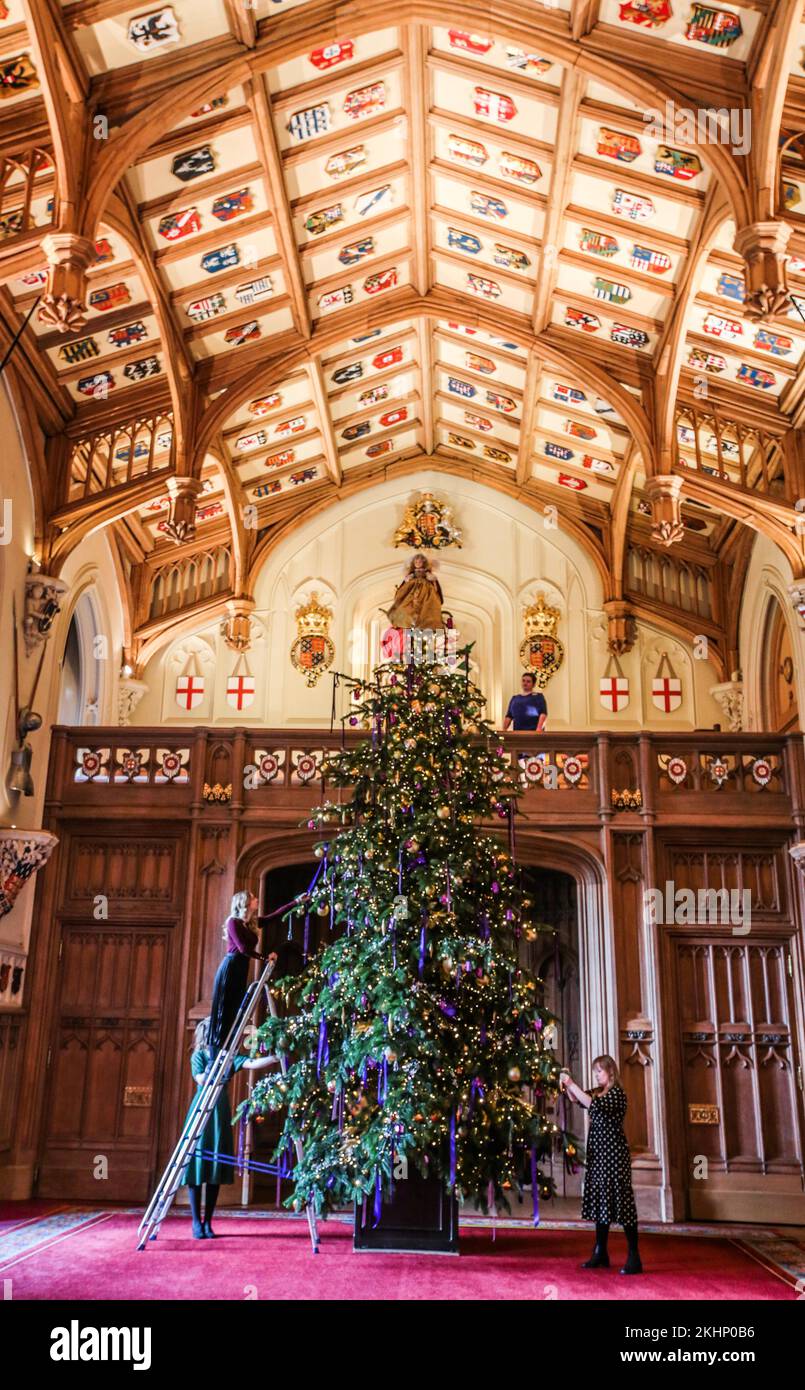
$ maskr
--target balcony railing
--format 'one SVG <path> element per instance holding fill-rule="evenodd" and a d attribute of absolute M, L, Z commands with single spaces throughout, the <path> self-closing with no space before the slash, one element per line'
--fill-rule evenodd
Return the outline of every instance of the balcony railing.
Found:
<path fill-rule="evenodd" d="M 586 733 L 498 733 L 494 738 L 518 776 L 521 788 L 520 814 L 533 821 L 542 818 L 563 822 L 594 822 L 619 817 L 686 824 L 708 819 L 802 824 L 805 816 L 805 772 L 802 735 L 726 734 L 716 732 Z M 333 732 L 324 729 L 164 728 L 56 728 L 50 762 L 48 797 L 50 807 L 78 814 L 219 816 L 225 808 L 245 818 L 283 810 L 301 812 L 325 799 L 348 800 L 349 790 L 330 786 L 322 767 L 328 752 L 360 742 L 361 731 Z"/>

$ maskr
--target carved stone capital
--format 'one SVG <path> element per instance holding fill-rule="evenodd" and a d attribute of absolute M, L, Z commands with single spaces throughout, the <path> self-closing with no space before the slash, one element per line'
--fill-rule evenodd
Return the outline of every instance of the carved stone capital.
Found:
<path fill-rule="evenodd" d="M 729 681 L 711 687 L 709 692 L 724 713 L 727 723 L 728 731 L 732 733 L 740 732 L 742 727 L 744 695 L 742 681 Z"/>
<path fill-rule="evenodd" d="M 195 536 L 195 518 L 197 498 L 203 490 L 203 480 L 193 477 L 183 476 L 170 478 L 167 483 L 169 498 L 169 513 L 164 525 L 164 532 L 177 544 L 181 544 Z"/>
<path fill-rule="evenodd" d="M 629 604 L 622 600 L 611 600 L 604 603 L 603 607 L 607 617 L 608 627 L 608 648 L 619 656 L 629 652 L 633 648 L 636 638 L 636 624 Z"/>
<path fill-rule="evenodd" d="M 749 319 L 760 320 L 785 311 L 789 303 L 786 269 L 786 250 L 792 229 L 790 223 L 771 221 L 753 223 L 736 231 L 733 248 L 744 259 L 745 281 L 744 313 Z"/>
<path fill-rule="evenodd" d="M 681 503 L 682 479 L 676 475 L 666 474 L 658 474 L 646 479 L 645 488 L 652 510 L 652 536 L 655 541 L 667 547 L 682 540 L 684 533 L 684 528 L 681 518 Z"/>
<path fill-rule="evenodd" d="M 54 232 L 43 237 L 41 245 L 48 261 L 49 270 L 47 290 L 42 297 L 38 312 L 38 321 L 64 334 L 83 330 L 86 326 L 86 272 L 96 259 L 94 241 L 68 232 Z"/>
<path fill-rule="evenodd" d="M 143 697 L 148 691 L 149 687 L 145 682 L 131 678 L 121 677 L 118 688 L 118 725 L 123 726 L 128 725 L 135 710 Z"/>
<path fill-rule="evenodd" d="M 48 639 L 54 621 L 61 609 L 61 601 L 69 589 L 68 585 L 60 579 L 39 573 L 26 576 L 25 603 L 25 614 L 23 622 L 23 628 L 26 651 L 28 656 Z"/>
<path fill-rule="evenodd" d="M 792 605 L 797 613 L 802 623 L 805 624 L 805 579 L 798 579 L 788 586 L 788 591 L 791 597 Z"/>
<path fill-rule="evenodd" d="M 805 873 L 805 841 L 800 841 L 789 847 L 789 852 L 798 870 Z"/>
<path fill-rule="evenodd" d="M 228 617 L 222 622 L 221 631 L 226 645 L 232 650 L 242 654 L 250 649 L 252 643 L 251 620 L 250 616 L 255 606 L 255 599 L 242 597 L 227 601 Z"/>

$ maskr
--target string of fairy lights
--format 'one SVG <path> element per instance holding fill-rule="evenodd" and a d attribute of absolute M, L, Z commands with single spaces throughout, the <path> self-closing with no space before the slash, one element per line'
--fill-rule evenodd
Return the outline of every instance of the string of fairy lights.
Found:
<path fill-rule="evenodd" d="M 461 1201 L 472 1200 L 481 1210 L 508 1208 L 512 1191 L 530 1183 L 537 1218 L 538 1198 L 553 1191 L 552 1158 L 557 1151 L 568 1166 L 578 1161 L 577 1141 L 558 1122 L 551 1105 L 559 1090 L 559 1065 L 545 1037 L 553 1018 L 542 1005 L 540 983 L 519 960 L 519 939 L 538 936 L 533 903 L 522 890 L 512 851 L 480 826 L 498 819 L 512 825 L 518 789 L 492 726 L 483 718 L 484 697 L 463 667 L 387 663 L 367 683 L 340 676 L 352 694 L 346 722 L 367 732 L 365 739 L 330 756 L 324 772 L 332 785 L 352 791 L 348 802 L 325 802 L 305 824 L 329 836 L 314 847 L 320 866 L 315 882 L 289 913 L 289 934 L 301 931 L 306 970 L 277 984 L 284 1012 L 258 1029 L 257 1044 L 262 1051 L 287 1056 L 287 1072 L 265 1074 L 240 1112 L 259 1119 L 272 1110 L 285 1110 L 277 1155 L 290 1152 L 298 1139 L 304 1150 L 293 1171 L 293 1207 L 312 1203 L 320 1213 L 364 1197 L 379 1205 L 407 1164 L 436 1175 Z M 324 941 L 311 955 L 311 921 L 317 916 L 325 929 Z"/>

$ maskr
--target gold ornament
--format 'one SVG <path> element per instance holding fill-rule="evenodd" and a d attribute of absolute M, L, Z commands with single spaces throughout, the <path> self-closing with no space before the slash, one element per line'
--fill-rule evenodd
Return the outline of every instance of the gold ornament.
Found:
<path fill-rule="evenodd" d="M 440 806 L 437 810 L 437 814 L 438 818 L 443 819 L 448 819 L 450 815 L 450 806 Z"/>

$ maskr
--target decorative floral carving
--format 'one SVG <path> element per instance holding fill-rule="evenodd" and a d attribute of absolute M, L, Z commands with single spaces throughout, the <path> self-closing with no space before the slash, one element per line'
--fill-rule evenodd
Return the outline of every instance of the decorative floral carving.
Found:
<path fill-rule="evenodd" d="M 196 501 L 203 489 L 203 480 L 194 477 L 182 476 L 168 479 L 167 484 L 169 499 L 169 513 L 163 524 L 164 533 L 178 545 L 193 538 L 195 531 Z"/>
<path fill-rule="evenodd" d="M 721 708 L 725 716 L 729 732 L 740 732 L 742 727 L 743 709 L 744 696 L 742 683 L 738 681 L 730 681 L 711 687 L 709 692 Z"/>
<path fill-rule="evenodd" d="M 659 474 L 646 479 L 645 489 L 651 505 L 653 522 L 651 535 L 655 541 L 667 547 L 682 540 L 684 533 L 684 527 L 681 517 L 681 501 L 682 479 L 676 475 L 666 474 Z"/>
<path fill-rule="evenodd" d="M 754 223 L 737 230 L 734 240 L 734 248 L 743 258 L 745 266 L 745 291 L 743 309 L 745 317 L 757 321 L 785 312 L 790 302 L 786 273 L 786 250 L 792 229 L 789 223 L 771 221 Z"/>
<path fill-rule="evenodd" d="M 121 677 L 118 688 L 118 724 L 123 727 L 128 725 L 136 708 L 149 688 L 146 683 L 135 679 Z"/>

